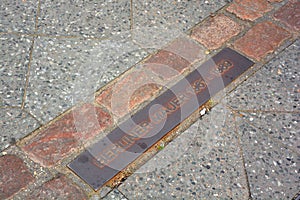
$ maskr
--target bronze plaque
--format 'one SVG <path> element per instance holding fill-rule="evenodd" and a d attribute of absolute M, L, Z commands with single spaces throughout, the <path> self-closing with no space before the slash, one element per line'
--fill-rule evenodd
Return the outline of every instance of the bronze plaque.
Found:
<path fill-rule="evenodd" d="M 91 186 L 95 190 L 100 189 L 103 185 L 136 159 L 169 132 L 173 129 L 205 103 L 213 96 L 220 91 L 254 64 L 253 62 L 228 47 L 218 53 L 180 81 L 171 88 L 167 90 L 146 106 L 128 119 L 110 133 L 103 139 L 89 147 L 67 166 Z"/>

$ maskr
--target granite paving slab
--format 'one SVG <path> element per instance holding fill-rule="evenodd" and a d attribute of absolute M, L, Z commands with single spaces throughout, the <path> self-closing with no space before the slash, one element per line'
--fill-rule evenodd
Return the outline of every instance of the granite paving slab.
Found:
<path fill-rule="evenodd" d="M 241 137 L 241 143 L 243 150 L 244 159 L 250 186 L 251 195 L 253 199 L 290 199 L 299 191 L 300 179 L 299 172 L 300 156 L 284 146 L 279 144 L 257 128 L 248 124 L 247 122 L 240 121 L 238 127 L 238 131 Z"/>
<path fill-rule="evenodd" d="M 267 134 L 276 141 L 280 142 L 300 154 L 300 141 L 299 143 L 300 137 L 300 113 L 249 113 L 241 112 L 244 116 L 243 118 L 263 132 Z"/>
<path fill-rule="evenodd" d="M 0 23 L 0 32 L 13 32 L 30 33 L 34 33 L 35 31 L 35 23 L 38 6 L 38 0 L 1 0 L 0 9 L 0 14 L 1 18 Z"/>
<path fill-rule="evenodd" d="M 46 38 L 38 37 L 35 43 L 29 82 L 25 107 L 44 124 L 75 104 L 81 101 L 89 101 L 93 99 L 93 93 L 103 85 L 126 70 L 144 57 L 146 53 L 130 41 L 122 40 L 118 41 L 112 40 L 104 40 L 100 41 L 94 40 L 86 40 Z"/>
<path fill-rule="evenodd" d="M 257 110 L 280 111 L 300 111 L 299 102 L 300 76 L 299 77 L 300 55 L 300 40 L 298 40 L 260 69 L 257 73 L 242 84 L 226 98 L 227 104 L 233 108 L 239 110 Z"/>
<path fill-rule="evenodd" d="M 0 140 L 0 151 L 10 146 L 10 144 L 14 144 L 17 141 L 33 131 L 34 130 L 40 126 L 38 122 L 31 116 L 27 113 L 19 109 L 15 108 L 1 108 L 0 111 L 0 133 L 1 131 Z"/>
<path fill-rule="evenodd" d="M 118 189 L 129 199 L 216 199 L 220 198 L 225 199 L 245 199 L 249 196 L 247 186 L 246 177 L 244 173 L 236 136 L 234 132 L 234 124 L 232 116 L 229 111 L 224 108 L 219 104 L 208 115 L 204 116 L 202 120 L 199 120 L 163 149 L 152 159 L 144 165 L 124 182 Z"/>
<path fill-rule="evenodd" d="M 0 97 L 1 99 L 0 106 L 21 106 L 24 93 L 25 86 L 26 80 L 26 76 L 28 69 L 30 49 L 32 42 L 32 37 L 18 36 L 16 35 L 4 34 L 0 36 L 0 58 L 0 75 L 1 73 L 0 82 Z"/>
<path fill-rule="evenodd" d="M 122 32 L 129 32 L 130 26 L 130 1 L 124 0 L 111 0 L 113 1 L 97 0 L 88 1 L 82 0 L 75 0 L 71 1 L 65 0 L 46 0 L 41 2 L 41 13 L 39 17 L 38 32 L 43 34 L 71 36 L 100 37 L 109 37 L 113 35 L 119 34 Z"/>

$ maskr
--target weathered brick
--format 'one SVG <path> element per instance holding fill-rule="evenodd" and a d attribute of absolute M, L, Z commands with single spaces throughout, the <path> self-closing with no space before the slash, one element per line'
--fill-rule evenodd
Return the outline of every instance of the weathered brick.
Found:
<path fill-rule="evenodd" d="M 272 23 L 272 22 L 267 21 L 256 25 L 249 30 L 245 35 L 234 43 L 234 47 L 239 50 L 251 57 L 256 58 L 254 59 L 260 60 L 269 53 L 273 52 L 283 41 L 289 37 L 290 37 L 290 33 L 284 29 Z"/>
<path fill-rule="evenodd" d="M 169 80 L 174 77 L 181 74 L 182 73 L 190 66 L 190 62 L 182 57 L 176 53 L 170 51 L 164 50 L 160 50 L 160 51 L 153 55 L 147 60 L 146 60 L 144 64 L 144 68 L 146 68 L 150 70 L 156 74 L 164 80 Z"/>
<path fill-rule="evenodd" d="M 109 113 L 99 107 L 95 106 L 92 104 L 85 104 L 66 114 L 51 124 L 47 127 L 41 130 L 36 136 L 25 142 L 25 144 L 21 147 L 24 151 L 30 155 L 32 159 L 40 163 L 45 166 L 51 166 L 65 157 L 74 149 L 78 148 L 79 144 L 83 143 L 87 140 L 92 138 L 96 135 L 102 130 L 112 124 L 112 119 Z"/>
<path fill-rule="evenodd" d="M 220 47 L 227 41 L 234 36 L 238 34 L 241 30 L 241 26 L 230 18 L 224 15 L 218 15 L 214 17 L 213 17 L 204 23 L 196 27 L 192 30 L 192 38 L 193 38 L 201 43 L 206 47 L 209 49 L 216 49 Z"/>
<path fill-rule="evenodd" d="M 274 3 L 275 2 L 282 2 L 284 0 L 268 0 L 268 2 Z"/>
<path fill-rule="evenodd" d="M 183 58 L 189 62 L 192 63 L 197 60 L 202 60 L 205 56 L 205 50 L 201 46 L 191 39 L 189 38 L 183 37 L 181 37 L 177 39 L 164 48 L 164 50 L 171 52 Z"/>
<path fill-rule="evenodd" d="M 79 187 L 72 183 L 68 181 L 66 177 L 62 176 L 57 178 L 56 178 L 49 181 L 45 183 L 41 186 L 35 190 L 32 191 L 32 192 L 25 198 L 29 200 L 38 199 L 63 199 L 82 200 L 87 199 L 86 195 Z"/>
<path fill-rule="evenodd" d="M 234 1 L 226 10 L 232 13 L 233 13 L 239 17 L 239 18 L 253 21 L 263 16 L 265 14 L 263 13 L 269 12 L 273 8 L 271 4 L 267 3 L 269 2 L 265 0 L 234 0 Z"/>
<path fill-rule="evenodd" d="M 158 91 L 159 87 L 152 78 L 147 75 L 147 72 L 140 70 L 136 71 L 130 72 L 123 77 L 114 84 L 106 89 L 97 96 L 95 101 L 99 104 L 103 105 L 109 109 L 112 113 L 118 117 L 122 117 L 130 112 L 133 108 L 150 99 L 154 93 Z"/>
<path fill-rule="evenodd" d="M 288 2 L 285 6 L 281 7 L 274 15 L 274 17 L 284 23 L 291 28 L 296 31 L 300 30 L 300 1 L 293 0 L 293 1 Z"/>
<path fill-rule="evenodd" d="M 5 199 L 10 197 L 25 187 L 31 182 L 35 179 L 34 178 L 22 160 L 14 155 L 8 155 L 0 157 L 0 199 Z"/>

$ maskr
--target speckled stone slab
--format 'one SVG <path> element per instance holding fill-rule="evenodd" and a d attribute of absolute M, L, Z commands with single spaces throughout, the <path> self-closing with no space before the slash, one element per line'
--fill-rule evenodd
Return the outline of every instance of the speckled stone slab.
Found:
<path fill-rule="evenodd" d="M 299 170 L 300 158 L 299 154 L 286 147 L 286 146 L 271 138 L 265 133 L 257 128 L 242 121 L 238 124 L 238 131 L 241 137 L 241 144 L 243 148 L 243 152 L 250 188 L 252 199 L 291 199 L 299 190 L 300 181 Z"/>
<path fill-rule="evenodd" d="M 0 140 L 0 151 L 10 146 L 10 144 L 13 144 L 20 139 L 24 137 L 31 132 L 40 126 L 38 122 L 32 117 L 27 113 L 19 109 L 9 108 L 1 108 L 0 111 L 0 133 L 1 131 Z"/>
<path fill-rule="evenodd" d="M 33 55 L 26 101 L 25 107 L 32 112 L 33 115 L 38 118 L 41 122 L 46 123 L 64 111 L 80 101 L 91 101 L 93 98 L 93 93 L 106 83 L 122 73 L 144 57 L 147 53 L 130 41 L 122 39 L 118 40 L 87 40 L 44 38 L 38 37 L 36 40 Z"/>
<path fill-rule="evenodd" d="M 247 185 L 246 176 L 243 169 L 242 159 L 240 155 L 240 150 L 235 132 L 235 128 L 233 116 L 224 106 L 218 104 L 209 114 L 204 116 L 169 144 L 160 152 L 120 185 L 118 189 L 130 199 L 248 199 L 249 195 Z"/>
<path fill-rule="evenodd" d="M 28 69 L 30 50 L 32 43 L 32 37 L 19 36 L 7 34 L 2 34 L 4 35 L 0 35 L 0 70 L 0 96 L 1 100 L 0 102 L 0 106 L 21 106 L 23 98 L 25 87 L 26 80 L 26 76 Z"/>
<path fill-rule="evenodd" d="M 300 79 L 299 71 L 300 61 L 300 40 L 298 40 L 269 62 L 259 71 L 242 84 L 233 92 L 228 96 L 226 103 L 235 109 L 242 110 L 254 110 L 277 111 L 300 111 L 299 97 Z"/>
<path fill-rule="evenodd" d="M 1 0 L 0 9 L 0 14 L 1 18 L 0 23 L 0 32 L 15 32 L 30 33 L 34 33 L 35 31 L 35 23 L 38 6 L 38 0 Z"/>
<path fill-rule="evenodd" d="M 58 35 L 79 36 L 104 38 L 114 35 L 126 32 L 129 33 L 130 27 L 130 1 L 124 0 L 115 0 L 111 1 L 101 0 L 95 0 L 91 1 L 79 0 L 72 1 L 64 0 L 46 0 L 41 2 L 41 13 L 38 20 L 39 20 L 38 28 L 40 33 L 54 35 Z"/>

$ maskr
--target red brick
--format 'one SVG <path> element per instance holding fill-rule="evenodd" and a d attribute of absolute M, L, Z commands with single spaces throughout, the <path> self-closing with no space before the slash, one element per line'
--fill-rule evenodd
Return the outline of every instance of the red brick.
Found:
<path fill-rule="evenodd" d="M 268 0 L 268 2 L 274 3 L 275 2 L 282 2 L 284 0 Z"/>
<path fill-rule="evenodd" d="M 109 87 L 102 92 L 96 98 L 96 103 L 101 104 L 110 109 L 112 113 L 118 117 L 122 117 L 132 111 L 132 109 L 144 102 L 150 99 L 153 95 L 153 94 L 159 90 L 159 86 L 153 81 L 151 77 L 149 77 L 145 71 L 135 71 L 127 74 L 119 80 L 113 85 Z"/>
<path fill-rule="evenodd" d="M 271 22 L 267 21 L 256 25 L 251 29 L 241 38 L 235 42 L 234 47 L 239 50 L 251 57 L 256 58 L 254 59 L 260 60 L 269 53 L 273 52 L 282 42 L 290 36 L 289 32 L 288 32 L 284 29 L 276 25 Z"/>
<path fill-rule="evenodd" d="M 63 199 L 78 200 L 82 200 L 87 199 L 86 195 L 79 187 L 72 183 L 68 181 L 66 177 L 62 176 L 58 178 L 56 178 L 47 182 L 40 187 L 35 190 L 25 198 L 29 200 L 38 199 Z"/>
<path fill-rule="evenodd" d="M 24 163 L 21 159 L 13 155 L 8 155 L 0 157 L 0 199 L 5 199 L 10 197 L 25 187 L 31 182 L 35 179 L 33 177 Z"/>
<path fill-rule="evenodd" d="M 279 9 L 274 15 L 274 17 L 284 23 L 291 28 L 296 31 L 300 30 L 300 1 L 299 1 L 293 0 L 295 1 L 291 1 L 284 6 Z"/>
<path fill-rule="evenodd" d="M 263 16 L 265 14 L 263 13 L 269 12 L 273 8 L 271 4 L 270 4 L 265 0 L 234 0 L 234 1 L 226 10 L 232 13 L 233 13 L 239 17 L 239 18 L 253 21 Z"/>
<path fill-rule="evenodd" d="M 241 26 L 240 26 L 234 21 L 230 18 L 224 15 L 217 15 L 204 23 L 196 27 L 192 30 L 192 38 L 193 38 L 201 43 L 206 47 L 209 49 L 216 49 L 220 47 L 227 41 L 234 36 L 238 34 L 241 30 Z"/>
<path fill-rule="evenodd" d="M 45 166 L 51 166 L 65 157 L 72 151 L 77 148 L 80 144 L 89 139 L 91 139 L 101 131 L 112 124 L 112 119 L 109 113 L 105 111 L 99 107 L 95 107 L 91 104 L 85 104 L 66 114 L 42 130 L 34 137 L 25 143 L 21 148 L 30 155 L 32 159 L 40 163 Z"/>
<path fill-rule="evenodd" d="M 150 70 L 156 74 L 164 80 L 169 80 L 174 77 L 181 74 L 182 73 L 190 66 L 190 62 L 179 55 L 170 51 L 164 50 L 160 50 L 159 52 L 153 55 L 147 60 L 146 60 L 144 64 L 144 68 L 146 68 Z"/>
<path fill-rule="evenodd" d="M 197 60 L 202 60 L 205 56 L 204 49 L 199 45 L 191 39 L 183 37 L 180 37 L 173 42 L 168 45 L 168 46 L 163 49 L 170 52 L 171 52 L 183 58 L 189 62 L 190 63 L 192 63 Z"/>

